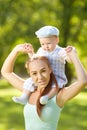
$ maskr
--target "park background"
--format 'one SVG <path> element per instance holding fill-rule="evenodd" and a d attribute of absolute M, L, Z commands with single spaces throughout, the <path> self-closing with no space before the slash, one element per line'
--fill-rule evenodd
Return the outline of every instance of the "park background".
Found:
<path fill-rule="evenodd" d="M 82 63 L 86 70 L 87 72 L 87 0 L 33 0 L 0 0 L 0 68 L 1 68 L 4 61 L 7 56 L 14 46 L 18 44 L 27 42 L 32 44 L 34 47 L 36 52 L 39 47 L 40 47 L 39 42 L 35 35 L 35 31 L 42 27 L 42 26 L 49 25 L 56 26 L 60 31 L 60 41 L 59 45 L 63 47 L 65 47 L 68 45 L 76 46 L 77 52 Z M 24 129 L 23 106 L 19 104 L 14 103 L 11 98 L 15 95 L 19 95 L 22 93 L 20 93 L 11 86 L 0 74 L 0 130 L 24 130 Z M 59 123 L 59 129 L 57 130 L 87 130 L 87 86 L 83 91 L 66 105 L 62 112 Z M 19 75 L 25 78 L 29 77 L 28 76 L 27 72 L 24 66 L 24 64 L 28 57 L 20 53 L 19 57 L 16 62 L 14 71 Z M 76 79 L 74 69 L 72 64 L 66 64 L 66 73 L 69 83 L 73 82 Z"/>

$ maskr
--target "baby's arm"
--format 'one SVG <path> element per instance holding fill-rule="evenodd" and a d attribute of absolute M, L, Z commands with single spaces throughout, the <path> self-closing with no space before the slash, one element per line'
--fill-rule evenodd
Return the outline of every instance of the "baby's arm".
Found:
<path fill-rule="evenodd" d="M 70 63 L 72 63 L 72 61 L 69 56 L 68 53 L 72 51 L 72 47 L 76 53 L 76 51 L 75 48 L 71 46 L 67 46 L 65 49 L 66 55 L 66 61 Z"/>
<path fill-rule="evenodd" d="M 32 45 L 33 44 L 28 43 L 26 47 L 27 51 L 28 49 L 28 54 L 29 58 L 33 58 L 32 57 L 35 53 L 34 54 L 34 49 Z"/>
<path fill-rule="evenodd" d="M 68 47 L 61 49 L 59 53 L 60 56 L 64 62 L 67 61 L 68 63 L 72 63 L 72 62 L 69 56 L 68 56 L 66 51 L 68 50 L 70 52 L 72 50 L 69 49 L 69 45 Z"/>

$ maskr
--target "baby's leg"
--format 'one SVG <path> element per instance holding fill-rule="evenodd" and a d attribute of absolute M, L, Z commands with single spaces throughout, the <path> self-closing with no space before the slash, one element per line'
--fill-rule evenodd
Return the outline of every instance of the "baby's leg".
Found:
<path fill-rule="evenodd" d="M 28 78 L 24 83 L 23 87 L 24 89 L 22 95 L 19 97 L 14 97 L 12 98 L 14 102 L 22 104 L 26 104 L 31 93 L 32 92 L 36 89 L 36 86 L 35 86 L 33 81 L 32 78 Z"/>
<path fill-rule="evenodd" d="M 12 98 L 14 102 L 22 104 L 26 104 L 31 93 L 29 90 L 25 89 L 24 88 L 22 95 L 19 97 L 15 97 L 15 96 Z"/>
<path fill-rule="evenodd" d="M 40 99 L 40 103 L 44 105 L 45 104 L 47 104 L 48 100 L 57 94 L 58 90 L 56 87 L 57 86 L 53 86 L 50 92 L 46 95 L 41 97 Z M 53 83 L 53 85 L 54 85 L 54 84 Z"/>

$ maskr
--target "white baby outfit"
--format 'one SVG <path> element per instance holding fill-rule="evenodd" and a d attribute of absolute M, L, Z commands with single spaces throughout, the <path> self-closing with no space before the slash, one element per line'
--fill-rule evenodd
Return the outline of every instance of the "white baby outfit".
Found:
<path fill-rule="evenodd" d="M 64 48 L 60 47 L 61 46 L 56 45 L 56 48 L 51 52 L 44 51 L 40 46 L 39 50 L 38 48 L 37 55 L 42 56 L 46 56 L 49 60 L 51 66 L 54 74 L 56 78 L 59 88 L 60 88 L 64 87 L 67 83 L 67 79 L 65 73 L 65 65 L 67 56 Z M 24 88 L 29 90 L 32 91 L 32 89 L 33 89 L 31 85 L 33 82 L 32 78 L 30 78 L 26 80 L 25 83 L 27 85 L 24 85 Z"/>

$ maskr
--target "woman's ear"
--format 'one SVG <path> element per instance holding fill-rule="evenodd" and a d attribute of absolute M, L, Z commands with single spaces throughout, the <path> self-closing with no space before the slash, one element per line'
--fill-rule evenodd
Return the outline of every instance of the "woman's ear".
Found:
<path fill-rule="evenodd" d="M 52 73 L 52 69 L 50 68 L 49 72 L 50 70 L 50 75 Z"/>

